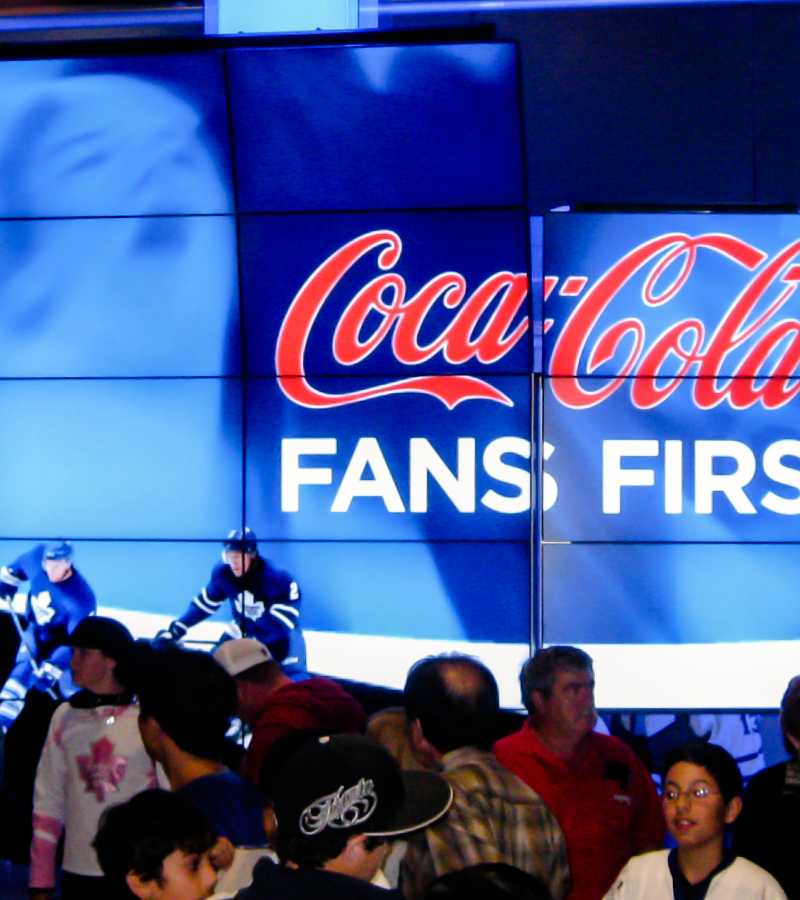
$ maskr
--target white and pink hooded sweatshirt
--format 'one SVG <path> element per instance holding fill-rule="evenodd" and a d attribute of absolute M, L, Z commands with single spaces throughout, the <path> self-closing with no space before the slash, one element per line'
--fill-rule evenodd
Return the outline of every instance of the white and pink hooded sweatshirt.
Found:
<path fill-rule="evenodd" d="M 34 791 L 33 832 L 29 886 L 40 890 L 55 886 L 56 852 L 61 832 L 65 831 L 63 869 L 71 874 L 100 877 L 102 873 L 92 844 L 101 814 L 107 807 L 124 802 L 143 790 L 158 786 L 154 765 L 144 749 L 138 729 L 138 706 L 132 703 L 111 704 L 86 707 L 95 696 L 83 691 L 55 710 L 38 766 Z"/>

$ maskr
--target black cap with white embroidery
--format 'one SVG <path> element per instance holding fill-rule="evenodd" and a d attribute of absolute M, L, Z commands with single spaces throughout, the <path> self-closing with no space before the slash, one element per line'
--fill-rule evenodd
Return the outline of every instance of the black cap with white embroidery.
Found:
<path fill-rule="evenodd" d="M 388 837 L 402 835 L 431 824 L 444 815 L 452 801 L 452 790 L 446 779 L 436 773 L 401 770 L 389 752 L 373 739 L 360 735 L 336 735 L 312 739 L 283 765 L 273 782 L 273 801 L 279 830 L 283 839 L 293 836 L 313 837 L 330 829 L 346 833 Z"/>

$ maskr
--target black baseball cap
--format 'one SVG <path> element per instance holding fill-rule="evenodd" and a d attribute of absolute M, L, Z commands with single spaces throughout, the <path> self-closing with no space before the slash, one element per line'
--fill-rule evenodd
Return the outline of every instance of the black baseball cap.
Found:
<path fill-rule="evenodd" d="M 271 799 L 273 803 L 281 838 L 301 837 L 310 838 L 332 828 L 340 833 L 387 837 L 399 836 L 430 825 L 446 813 L 452 801 L 452 787 L 441 775 L 430 772 L 401 770 L 397 762 L 385 748 L 371 738 L 361 735 L 345 734 L 315 738 L 308 742 L 281 767 L 274 780 Z"/>
<path fill-rule="evenodd" d="M 67 646 L 99 650 L 107 656 L 119 662 L 123 658 L 128 659 L 134 647 L 134 640 L 129 630 L 119 621 L 104 616 L 89 616 L 78 623 L 65 642 Z"/>

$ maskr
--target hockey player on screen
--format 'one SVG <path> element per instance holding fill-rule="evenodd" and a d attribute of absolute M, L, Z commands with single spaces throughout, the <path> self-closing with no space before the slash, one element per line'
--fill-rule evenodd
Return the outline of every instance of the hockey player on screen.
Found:
<path fill-rule="evenodd" d="M 217 612 L 227 598 L 231 603 L 233 621 L 223 641 L 235 637 L 249 637 L 260 641 L 268 647 L 274 659 L 280 662 L 285 672 L 291 676 L 300 676 L 305 672 L 306 662 L 305 644 L 300 625 L 300 591 L 297 582 L 287 573 L 276 568 L 258 553 L 257 538 L 251 529 L 231 530 L 224 542 L 221 563 L 216 564 L 205 587 L 193 599 L 184 613 L 156 637 L 182 640 L 190 628 Z"/>
<path fill-rule="evenodd" d="M 80 621 L 95 612 L 96 604 L 94 593 L 88 583 L 72 564 L 73 549 L 69 542 L 62 540 L 35 546 L 8 565 L 0 568 L 0 603 L 4 613 L 15 619 L 11 603 L 19 585 L 27 580 L 30 584 L 20 627 L 20 643 L 13 669 L 4 686 L 0 706 L 0 725 L 5 731 L 20 712 L 27 690 L 33 688 L 54 693 L 63 673 L 68 670 L 72 651 L 65 643 L 68 635 Z"/>

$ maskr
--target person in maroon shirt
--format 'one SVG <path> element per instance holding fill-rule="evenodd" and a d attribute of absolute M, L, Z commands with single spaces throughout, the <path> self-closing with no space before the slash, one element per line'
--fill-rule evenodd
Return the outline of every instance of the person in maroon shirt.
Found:
<path fill-rule="evenodd" d="M 621 740 L 593 732 L 597 717 L 594 705 L 594 679 L 592 659 L 578 648 L 558 646 L 540 650 L 524 665 L 520 678 L 523 701 L 530 715 L 520 730 L 497 742 L 493 748 L 498 760 L 539 793 L 556 817 L 565 836 L 573 886 L 566 900 L 600 900 L 630 856 L 663 846 L 665 830 L 660 803 L 649 773 L 631 750 Z"/>
<path fill-rule="evenodd" d="M 245 638 L 224 642 L 214 653 L 215 660 L 235 679 L 237 693 L 237 713 L 252 730 L 252 738 L 241 768 L 241 774 L 257 786 L 260 782 L 262 766 L 272 747 L 279 739 L 296 732 L 319 733 L 363 733 L 366 727 L 366 714 L 360 703 L 333 680 L 319 676 L 296 682 L 291 680 L 272 657 L 267 647 L 255 639 Z"/>

